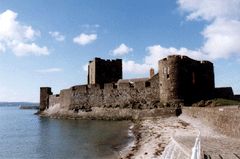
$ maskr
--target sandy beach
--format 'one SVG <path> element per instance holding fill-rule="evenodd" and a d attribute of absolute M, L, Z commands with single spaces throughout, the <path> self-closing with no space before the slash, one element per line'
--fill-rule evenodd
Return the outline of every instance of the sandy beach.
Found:
<path fill-rule="evenodd" d="M 182 120 L 177 117 L 170 117 L 162 118 L 164 117 L 159 117 L 157 118 L 147 118 L 143 120 L 139 121 L 136 121 L 134 130 L 133 130 L 136 137 L 135 145 L 129 149 L 130 150 L 126 153 L 128 154 L 121 158 L 125 158 L 139 159 L 143 158 L 145 159 L 152 158 L 160 158 L 165 148 L 171 141 L 171 136 L 173 136 L 180 133 L 189 133 L 190 131 L 197 134 L 198 130 L 192 126 L 188 123 Z"/>
<path fill-rule="evenodd" d="M 201 145 L 204 151 L 204 154 L 209 154 L 210 152 L 212 157 L 221 155 L 223 158 L 227 158 L 229 159 L 234 158 L 240 154 L 240 149 L 239 151 L 240 144 L 240 140 L 238 139 L 219 134 L 214 128 L 214 126 L 204 123 L 200 120 L 196 118 L 191 118 L 187 116 L 181 115 L 178 117 L 168 117 L 148 118 L 135 122 L 135 125 L 133 129 L 136 139 L 134 145 L 128 149 L 125 154 L 122 158 L 141 159 L 145 159 L 156 158 L 161 159 L 170 158 L 165 156 L 168 153 L 172 146 L 177 154 L 178 158 L 189 158 L 191 155 L 191 150 L 199 133 L 201 133 L 202 145 Z"/>
<path fill-rule="evenodd" d="M 170 117 L 162 118 L 164 117 L 152 118 L 147 118 L 143 120 L 136 121 L 134 131 L 136 138 L 135 144 L 130 148 L 122 158 L 141 159 L 160 158 L 164 158 L 163 156 L 165 148 L 172 142 L 172 137 L 178 136 L 190 136 L 197 137 L 200 131 L 202 136 L 221 136 L 214 131 L 210 126 L 208 126 L 200 121 L 183 116 L 177 117 Z"/>

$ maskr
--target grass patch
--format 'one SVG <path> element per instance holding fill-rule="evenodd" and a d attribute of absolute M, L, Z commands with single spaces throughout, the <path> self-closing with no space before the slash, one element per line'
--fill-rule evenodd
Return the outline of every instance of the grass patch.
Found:
<path fill-rule="evenodd" d="M 238 101 L 226 99 L 221 98 L 217 98 L 209 101 L 216 102 L 216 106 L 220 106 L 231 105 L 239 105 L 240 102 Z"/>

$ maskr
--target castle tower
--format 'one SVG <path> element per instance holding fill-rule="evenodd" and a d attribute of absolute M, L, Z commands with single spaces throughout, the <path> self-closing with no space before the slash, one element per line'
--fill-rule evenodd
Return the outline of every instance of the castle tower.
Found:
<path fill-rule="evenodd" d="M 43 111 L 44 110 L 47 108 L 48 108 L 49 104 L 49 95 L 50 95 L 54 94 L 51 92 L 51 87 L 40 87 L 40 105 L 39 110 Z"/>
<path fill-rule="evenodd" d="M 174 103 L 178 102 L 184 98 L 181 96 L 180 87 L 179 82 L 180 84 L 180 79 L 178 78 L 180 75 L 180 66 L 181 56 L 175 55 L 177 56 L 168 56 L 168 58 L 165 58 L 161 60 L 158 62 L 159 68 L 159 76 L 160 94 L 160 101 L 166 105 L 168 103 Z"/>
<path fill-rule="evenodd" d="M 214 79 L 213 64 L 208 61 L 203 61 L 201 64 L 201 61 L 194 60 L 186 56 L 176 55 L 171 55 L 163 59 L 158 62 L 159 68 L 159 74 L 160 96 L 160 100 L 164 105 L 174 104 L 182 102 L 186 105 L 189 105 L 195 102 L 197 102 L 203 99 L 210 99 L 213 97 L 214 83 Z"/>
<path fill-rule="evenodd" d="M 114 83 L 118 81 L 120 79 L 122 79 L 122 61 L 121 59 L 111 60 L 105 60 L 98 58 L 94 58 L 94 60 L 89 62 L 88 69 L 88 84 L 101 84 L 101 85 L 105 83 Z"/>

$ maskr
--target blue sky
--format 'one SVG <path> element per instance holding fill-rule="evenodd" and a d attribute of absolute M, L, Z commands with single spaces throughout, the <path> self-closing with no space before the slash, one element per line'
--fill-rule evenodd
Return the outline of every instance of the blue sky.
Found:
<path fill-rule="evenodd" d="M 34 1 L 23 0 L 19 1 L 15 0 L 9 0 L 0 2 L 0 101 L 6 101 L 11 102 L 18 101 L 39 102 L 39 93 L 40 87 L 51 86 L 54 94 L 59 93 L 61 89 L 65 89 L 74 85 L 87 84 L 87 63 L 95 57 L 99 57 L 105 59 L 114 59 L 119 58 L 123 59 L 123 78 L 149 77 L 149 70 L 152 66 L 157 71 L 157 61 L 169 55 L 174 54 L 186 55 L 192 58 L 200 60 L 209 60 L 214 63 L 215 75 L 215 83 L 216 87 L 221 87 L 232 86 L 235 94 L 240 94 L 240 77 L 239 73 L 240 69 L 240 13 L 239 0 L 126 0 L 104 0 L 100 1 L 94 0 L 70 0 L 66 1 L 60 0 L 48 0 Z"/>

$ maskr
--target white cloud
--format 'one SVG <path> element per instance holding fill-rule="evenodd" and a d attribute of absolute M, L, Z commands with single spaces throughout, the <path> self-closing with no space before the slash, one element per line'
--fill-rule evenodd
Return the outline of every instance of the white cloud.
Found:
<path fill-rule="evenodd" d="M 97 39 L 97 34 L 93 34 L 87 35 L 83 33 L 81 34 L 77 37 L 76 36 L 73 40 L 74 43 L 78 43 L 80 45 L 86 46 L 85 45 L 90 43 Z"/>
<path fill-rule="evenodd" d="M 65 40 L 65 36 L 61 35 L 60 34 L 60 33 L 56 31 L 55 32 L 51 32 L 51 31 L 48 33 L 58 41 L 64 41 Z"/>
<path fill-rule="evenodd" d="M 155 46 L 150 46 L 146 48 L 146 51 L 148 51 L 148 55 L 144 57 L 144 63 L 142 64 L 138 64 L 133 61 L 123 61 L 123 72 L 127 74 L 145 74 L 149 73 L 150 68 L 155 68 L 153 69 L 158 70 L 158 61 L 168 56 L 169 55 L 177 54 L 181 55 L 185 55 L 191 58 L 200 60 L 207 59 L 208 57 L 200 51 L 195 51 L 189 50 L 186 48 L 180 48 L 179 50 L 173 47 L 167 48 L 165 48 L 159 45 L 153 45 Z"/>
<path fill-rule="evenodd" d="M 93 25 L 85 24 L 81 26 L 87 29 L 91 29 L 98 28 L 101 26 L 98 24 Z"/>
<path fill-rule="evenodd" d="M 179 9 L 184 12 L 189 12 L 190 14 L 186 17 L 188 21 L 189 20 L 202 20 L 200 19 L 207 20 L 211 20 L 215 18 L 224 18 L 233 19 L 237 18 L 240 14 L 239 6 L 240 2 L 239 0 L 178 0 L 177 2 L 179 5 Z"/>
<path fill-rule="evenodd" d="M 0 14 L 0 50 L 5 51 L 9 49 L 14 53 L 19 56 L 22 56 L 27 55 L 30 53 L 38 55 L 42 54 L 47 55 L 49 54 L 48 50 L 46 46 L 42 47 L 42 48 L 37 45 L 34 43 L 29 44 L 26 42 L 29 42 L 35 40 L 37 36 L 38 37 L 40 36 L 40 32 L 37 30 L 33 30 L 31 26 L 27 26 L 19 24 L 19 22 L 15 20 L 17 18 L 18 14 L 11 11 L 12 10 L 8 10 Z M 28 47 L 26 49 L 22 48 L 24 46 Z"/>
<path fill-rule="evenodd" d="M 88 69 L 88 63 L 82 66 L 84 71 L 86 71 L 87 73 Z"/>
<path fill-rule="evenodd" d="M 36 72 L 45 73 L 47 73 L 60 72 L 64 70 L 60 68 L 51 68 L 53 69 L 40 70 L 36 70 Z"/>
<path fill-rule="evenodd" d="M 134 51 L 132 50 L 134 49 L 127 47 L 123 42 L 119 47 L 112 51 L 112 55 L 116 56 L 117 55 L 121 55 L 129 53 L 130 51 Z"/>
<path fill-rule="evenodd" d="M 240 20 L 239 22 L 240 14 L 240 0 L 199 0 L 178 0 L 179 7 L 181 11 L 188 13 L 187 20 L 206 20 L 210 22 L 210 24 L 206 26 L 201 34 L 204 36 L 205 40 L 202 47 L 200 49 L 203 53 L 207 55 L 208 59 L 213 59 L 211 60 L 222 58 L 226 59 L 234 55 L 240 56 L 240 45 L 237 43 L 240 39 Z"/>
<path fill-rule="evenodd" d="M 101 26 L 97 24 L 93 26 L 95 26 L 95 28 L 99 28 Z"/>
<path fill-rule="evenodd" d="M 0 42 L 0 51 L 1 49 L 4 53 L 6 50 L 5 46 L 3 46 Z"/>
<path fill-rule="evenodd" d="M 38 55 L 48 55 L 49 53 L 47 49 L 47 47 L 45 47 L 45 46 L 41 48 L 36 45 L 35 43 L 29 44 L 21 43 L 17 43 L 12 49 L 12 51 L 16 54 L 14 55 L 21 56 L 33 54 Z"/>
<path fill-rule="evenodd" d="M 147 74 L 152 66 L 153 65 L 143 64 L 138 64 L 133 61 L 123 61 L 123 73 L 126 74 Z"/>
<path fill-rule="evenodd" d="M 202 46 L 202 51 L 208 53 L 209 58 L 212 59 L 225 58 L 225 59 L 229 58 L 232 54 L 235 54 L 240 55 L 240 47 L 239 43 L 240 39 L 240 21 L 234 20 L 233 20 L 216 19 L 212 24 L 206 27 L 202 33 L 204 36 L 206 40 L 203 47 Z"/>
<path fill-rule="evenodd" d="M 151 65 L 153 65 L 154 68 L 157 69 L 158 61 L 163 58 L 167 57 L 169 55 L 174 55 L 174 54 L 190 56 L 188 57 L 199 60 L 207 59 L 208 57 L 200 51 L 196 51 L 188 50 L 188 49 L 183 47 L 179 49 L 179 50 L 173 47 L 167 48 L 165 48 L 159 45 L 155 45 L 155 46 L 146 47 L 148 48 L 145 50 L 149 51 L 148 56 L 145 56 L 145 63 Z"/>

